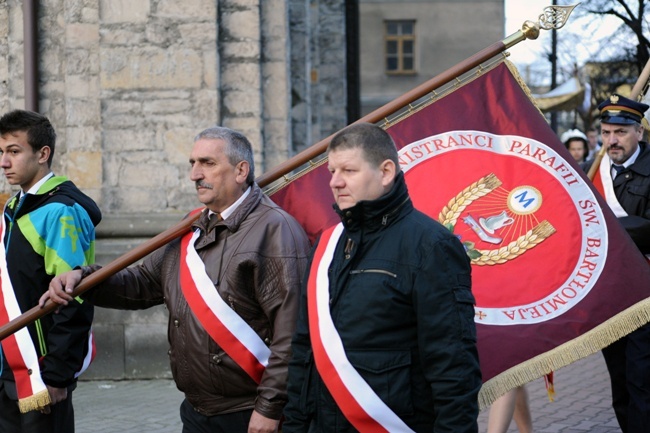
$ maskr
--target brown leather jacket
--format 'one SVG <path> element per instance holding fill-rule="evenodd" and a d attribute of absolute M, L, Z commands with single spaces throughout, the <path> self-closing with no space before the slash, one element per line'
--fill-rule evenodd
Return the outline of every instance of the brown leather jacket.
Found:
<path fill-rule="evenodd" d="M 269 346 L 272 353 L 259 386 L 212 340 L 191 311 L 179 285 L 179 240 L 174 241 L 145 258 L 141 265 L 125 269 L 83 295 L 97 306 L 122 309 L 142 309 L 165 302 L 169 312 L 168 335 L 170 346 L 169 355 L 173 376 L 178 387 L 197 412 L 210 416 L 253 408 L 261 414 L 272 419 L 280 419 L 286 400 L 287 363 L 290 357 L 290 341 L 295 326 L 299 286 L 309 253 L 309 243 L 303 230 L 295 220 L 264 195 L 260 188 L 254 184 L 249 195 L 227 220 L 209 222 L 206 210 L 193 226 L 202 232 L 195 246 L 221 296 L 258 334 Z M 83 268 L 85 275 L 99 267 Z"/>

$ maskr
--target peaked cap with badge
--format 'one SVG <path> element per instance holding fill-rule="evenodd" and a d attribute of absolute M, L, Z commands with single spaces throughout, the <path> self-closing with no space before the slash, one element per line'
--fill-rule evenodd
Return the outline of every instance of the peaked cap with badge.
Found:
<path fill-rule="evenodd" d="M 650 107 L 647 104 L 641 103 L 614 93 L 610 98 L 601 103 L 598 107 L 600 111 L 600 123 L 628 125 L 636 123 L 642 123 L 645 111 Z"/>

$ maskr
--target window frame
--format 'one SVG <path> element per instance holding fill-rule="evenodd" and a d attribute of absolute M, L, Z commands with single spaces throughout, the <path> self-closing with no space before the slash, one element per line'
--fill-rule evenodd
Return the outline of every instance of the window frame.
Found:
<path fill-rule="evenodd" d="M 387 75 L 413 75 L 417 74 L 415 49 L 416 45 L 416 19 L 401 19 L 399 20 L 384 20 L 384 70 Z M 389 42 L 395 42 L 396 46 L 396 53 L 389 53 Z M 406 69 L 404 66 L 405 61 L 409 56 L 413 65 L 411 69 Z M 389 60 L 397 59 L 397 65 L 396 69 L 389 69 Z M 406 42 L 411 42 L 411 53 L 404 53 L 404 46 Z M 389 33 L 389 25 L 397 25 L 397 32 L 393 34 Z M 404 34 L 404 25 L 411 25 L 411 33 Z"/>

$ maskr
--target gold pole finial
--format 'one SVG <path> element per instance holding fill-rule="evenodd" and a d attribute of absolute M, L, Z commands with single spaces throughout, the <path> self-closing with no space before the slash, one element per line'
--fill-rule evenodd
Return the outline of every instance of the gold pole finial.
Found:
<path fill-rule="evenodd" d="M 544 8 L 544 14 L 540 15 L 539 19 L 540 27 L 545 30 L 558 29 L 562 28 L 566 23 L 573 9 L 581 3 L 569 6 L 551 6 Z"/>
<path fill-rule="evenodd" d="M 573 9 L 581 3 L 578 3 L 570 6 L 549 6 L 543 9 L 544 13 L 539 16 L 537 22 L 528 20 L 524 22 L 520 30 L 503 40 L 507 49 L 526 39 L 538 39 L 541 29 L 545 30 L 558 29 L 563 27 L 566 23 Z"/>

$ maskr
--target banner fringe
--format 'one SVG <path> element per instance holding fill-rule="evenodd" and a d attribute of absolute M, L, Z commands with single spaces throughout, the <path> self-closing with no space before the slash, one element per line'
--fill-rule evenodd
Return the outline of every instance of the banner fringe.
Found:
<path fill-rule="evenodd" d="M 25 413 L 35 410 L 39 410 L 44 408 L 52 403 L 50 395 L 47 389 L 46 389 L 26 398 L 20 399 L 18 403 L 20 412 Z"/>
<path fill-rule="evenodd" d="M 535 357 L 505 371 L 484 383 L 479 393 L 479 409 L 483 410 L 508 391 L 532 381 L 595 353 L 646 324 L 650 321 L 650 297 L 637 303 L 582 335 L 549 351 Z"/>

